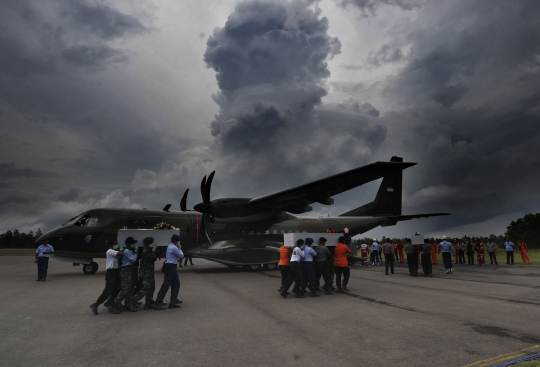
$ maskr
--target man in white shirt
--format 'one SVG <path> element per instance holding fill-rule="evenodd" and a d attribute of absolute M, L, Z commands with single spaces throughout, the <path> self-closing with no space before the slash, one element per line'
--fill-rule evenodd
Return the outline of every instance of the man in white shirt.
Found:
<path fill-rule="evenodd" d="M 376 261 L 377 265 L 379 265 L 380 261 L 380 255 L 381 247 L 377 241 L 376 237 L 375 239 L 374 237 L 373 242 L 371 247 L 372 261 L 372 266 L 376 265 L 375 264 Z"/>
<path fill-rule="evenodd" d="M 124 254 L 123 248 L 119 246 L 117 240 L 116 239 L 109 241 L 110 249 L 106 253 L 106 269 L 105 280 L 106 284 L 102 294 L 98 298 L 96 302 L 90 305 L 92 312 L 96 315 L 98 315 L 98 306 L 106 301 L 111 295 L 114 300 L 120 289 L 120 285 L 118 272 L 119 266 L 118 258 Z M 109 312 L 114 313 L 119 313 L 120 311 L 115 308 L 109 308 Z"/>
<path fill-rule="evenodd" d="M 288 278 L 280 294 L 283 298 L 287 298 L 287 293 L 294 280 L 295 284 L 293 288 L 293 293 L 295 293 L 297 298 L 304 298 L 304 296 L 300 290 L 300 286 L 302 282 L 302 273 L 300 264 L 302 260 L 305 256 L 303 249 L 304 244 L 304 240 L 298 239 L 296 245 L 292 252 L 291 258 L 289 263 L 290 269 L 292 276 Z"/>
<path fill-rule="evenodd" d="M 46 280 L 49 260 L 50 254 L 54 253 L 53 247 L 49 244 L 49 240 L 46 238 L 40 246 L 36 249 L 35 258 L 35 262 L 38 266 L 38 277 L 36 281 L 41 281 L 45 282 Z"/>

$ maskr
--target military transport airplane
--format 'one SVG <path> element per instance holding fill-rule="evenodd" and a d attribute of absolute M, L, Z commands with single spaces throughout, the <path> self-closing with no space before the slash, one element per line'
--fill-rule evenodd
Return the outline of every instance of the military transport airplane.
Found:
<path fill-rule="evenodd" d="M 194 210 L 186 210 L 187 189 L 180 202 L 181 211 L 169 211 L 171 204 L 167 204 L 162 210 L 108 209 L 93 209 L 80 214 L 42 236 L 35 242 L 38 246 L 46 237 L 54 247 L 56 259 L 75 263 L 82 263 L 84 274 L 94 274 L 99 266 L 93 259 L 104 257 L 110 239 L 116 238 L 119 229 L 150 229 L 163 221 L 180 229 L 182 249 L 186 255 L 215 261 L 231 267 L 244 266 L 252 270 L 277 268 L 280 247 L 285 233 L 322 233 L 329 232 L 344 233 L 344 229 L 348 228 L 350 237 L 360 234 L 379 226 L 390 226 L 406 220 L 445 215 L 441 213 L 402 215 L 402 171 L 416 164 L 403 161 L 401 157 L 393 157 L 389 162 L 377 162 L 301 185 L 290 189 L 255 198 L 227 198 L 210 200 L 210 191 L 215 172 L 203 178 L 200 188 L 203 202 L 194 206 Z M 294 216 L 312 210 L 311 203 L 334 204 L 333 196 L 379 178 L 383 179 L 374 201 L 335 217 L 317 218 Z"/>

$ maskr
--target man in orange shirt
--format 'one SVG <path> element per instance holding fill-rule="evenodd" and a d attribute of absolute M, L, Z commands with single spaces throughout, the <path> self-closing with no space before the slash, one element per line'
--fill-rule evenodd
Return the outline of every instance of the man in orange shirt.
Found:
<path fill-rule="evenodd" d="M 438 264 L 438 255 L 437 257 L 438 245 L 434 242 L 432 242 L 431 247 L 431 258 L 432 264 Z"/>
<path fill-rule="evenodd" d="M 347 255 L 352 253 L 351 249 L 344 244 L 346 240 L 344 236 L 340 236 L 338 240 L 339 242 L 336 246 L 334 252 L 334 264 L 336 277 L 337 291 L 339 293 L 344 293 L 344 291 L 350 291 L 347 287 L 348 282 L 350 275 L 350 270 L 348 266 L 348 262 Z M 343 285 L 342 287 L 341 276 L 343 274 Z"/>
<path fill-rule="evenodd" d="M 398 240 L 397 242 L 397 246 L 399 255 L 399 261 L 400 263 L 404 263 L 405 262 L 404 251 L 404 246 L 402 242 Z"/>
<path fill-rule="evenodd" d="M 286 283 L 288 278 L 291 277 L 291 273 L 289 263 L 292 252 L 292 250 L 282 245 L 280 248 L 280 255 L 279 268 L 281 272 L 281 286 L 278 291 L 281 293 L 283 289 L 285 283 Z"/>
<path fill-rule="evenodd" d="M 530 260 L 527 252 L 528 248 L 527 244 L 523 241 L 521 241 L 517 243 L 517 245 L 519 252 L 520 252 L 523 263 L 530 263 Z"/>

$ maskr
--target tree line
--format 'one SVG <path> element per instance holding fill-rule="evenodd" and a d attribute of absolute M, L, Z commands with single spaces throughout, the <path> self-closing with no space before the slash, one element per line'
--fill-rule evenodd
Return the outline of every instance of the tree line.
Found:
<path fill-rule="evenodd" d="M 27 233 L 19 231 L 15 229 L 14 231 L 9 230 L 4 233 L 0 234 L 0 248 L 35 248 L 35 242 L 42 234 L 41 229 L 38 229 L 35 233 L 31 230 Z"/>

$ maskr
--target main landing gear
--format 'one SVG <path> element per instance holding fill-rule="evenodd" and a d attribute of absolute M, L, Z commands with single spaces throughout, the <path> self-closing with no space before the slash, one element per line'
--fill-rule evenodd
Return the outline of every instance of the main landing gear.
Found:
<path fill-rule="evenodd" d="M 83 272 L 88 275 L 89 274 L 93 274 L 97 272 L 98 268 L 98 264 L 96 262 L 92 262 L 89 264 L 83 264 Z"/>

